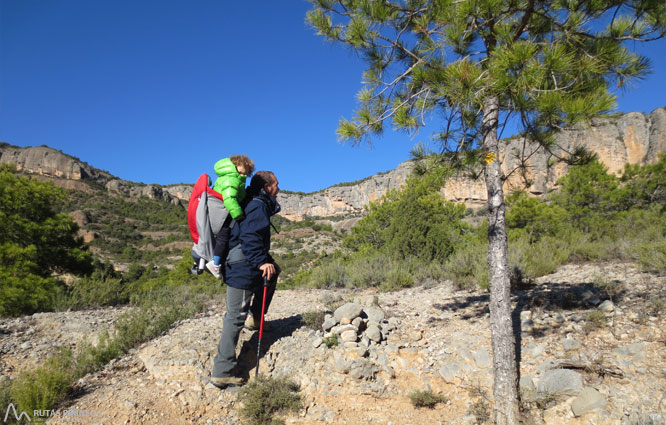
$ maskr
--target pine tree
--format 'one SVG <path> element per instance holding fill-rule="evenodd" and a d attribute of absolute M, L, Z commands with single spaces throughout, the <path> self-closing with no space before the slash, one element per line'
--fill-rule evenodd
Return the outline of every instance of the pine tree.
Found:
<path fill-rule="evenodd" d="M 77 236 L 78 227 L 67 214 L 57 212 L 57 206 L 65 197 L 64 191 L 51 183 L 14 175 L 13 166 L 5 164 L 0 167 L 0 316 L 27 314 L 52 309 L 54 296 L 63 290 L 63 284 L 56 279 L 55 274 L 71 273 L 79 275 L 89 274 L 93 271 L 92 255 L 84 245 L 82 239 Z"/>
<path fill-rule="evenodd" d="M 650 61 L 628 49 L 632 41 L 647 41 L 665 36 L 666 3 L 662 0 L 311 0 L 313 7 L 307 16 L 307 22 L 327 39 L 348 45 L 366 61 L 368 66 L 363 75 L 364 86 L 358 94 L 360 105 L 353 119 L 340 121 L 338 135 L 343 140 L 360 143 L 382 133 L 385 122 L 390 121 L 396 129 L 412 131 L 424 125 L 429 113 L 437 111 L 437 117 L 445 117 L 440 131 L 434 137 L 441 143 L 437 152 L 447 160 L 459 165 L 475 162 L 482 167 L 488 194 L 488 261 L 491 286 L 490 315 L 495 378 L 493 420 L 498 424 L 518 424 L 518 410 L 516 350 L 510 311 L 510 293 L 503 184 L 506 177 L 502 170 L 503 148 L 500 133 L 506 123 L 517 123 L 528 140 L 544 149 L 552 150 L 555 134 L 559 129 L 611 111 L 616 103 L 611 91 L 647 74 Z M 580 152 L 572 152 L 567 159 L 574 160 Z"/>

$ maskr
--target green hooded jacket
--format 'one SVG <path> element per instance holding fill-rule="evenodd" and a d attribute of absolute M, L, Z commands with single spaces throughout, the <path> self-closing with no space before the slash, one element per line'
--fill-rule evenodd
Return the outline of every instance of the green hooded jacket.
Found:
<path fill-rule="evenodd" d="M 240 204 L 246 196 L 245 190 L 246 176 L 239 173 L 232 161 L 228 158 L 223 158 L 214 164 L 214 170 L 218 177 L 214 185 L 213 189 L 222 195 L 225 207 L 229 212 L 234 220 L 244 214 Z"/>

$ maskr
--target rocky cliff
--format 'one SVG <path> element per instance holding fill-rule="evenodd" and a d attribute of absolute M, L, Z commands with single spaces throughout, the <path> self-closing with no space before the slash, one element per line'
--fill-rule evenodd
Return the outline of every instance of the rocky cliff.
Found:
<path fill-rule="evenodd" d="M 515 138 L 504 140 L 507 144 L 504 157 L 500 158 L 506 178 L 505 192 L 525 188 L 536 196 L 552 190 L 557 180 L 567 172 L 566 164 L 556 160 L 567 156 L 581 146 L 596 154 L 611 172 L 620 172 L 626 163 L 645 164 L 657 161 L 659 153 L 666 153 L 666 108 L 658 108 L 649 114 L 637 113 L 624 114 L 616 117 L 595 119 L 590 125 L 580 125 L 561 132 L 557 137 L 557 147 L 549 152 L 531 145 L 524 138 Z M 380 197 L 389 190 L 401 186 L 413 167 L 411 162 L 404 162 L 392 171 L 371 177 L 353 186 L 335 186 L 316 193 L 306 194 L 281 194 L 279 198 L 284 216 L 295 218 L 306 215 L 317 216 L 333 216 L 362 211 L 367 203 Z M 471 207 L 482 207 L 486 204 L 487 194 L 484 179 L 473 180 L 465 176 L 449 179 L 442 191 L 447 200 L 464 203 Z M 528 158 L 522 173 L 520 158 Z"/>
<path fill-rule="evenodd" d="M 538 195 L 551 191 L 555 186 L 555 182 L 567 172 L 567 165 L 563 162 L 558 162 L 558 158 L 567 157 L 579 147 L 583 147 L 592 152 L 608 167 L 610 172 L 618 173 L 622 171 L 627 163 L 644 165 L 658 160 L 658 155 L 666 152 L 666 108 L 658 108 L 649 114 L 637 113 L 630 113 L 611 118 L 596 119 L 589 125 L 579 125 L 558 134 L 556 147 L 548 151 L 531 145 L 523 138 L 514 138 L 507 141 L 507 146 L 502 162 L 504 174 L 509 176 L 505 184 L 505 192 L 526 188 L 531 194 Z M 448 200 L 465 203 L 470 206 L 481 206 L 486 204 L 487 195 L 483 179 L 473 180 L 462 177 L 448 181 L 442 192 Z M 528 158 L 523 173 L 520 167 L 520 158 Z"/>
<path fill-rule="evenodd" d="M 387 172 L 374 175 L 363 180 L 352 184 L 341 184 L 330 187 L 318 192 L 308 194 L 282 193 L 278 194 L 278 200 L 282 208 L 282 215 L 290 219 L 300 219 L 305 216 L 323 217 L 341 215 L 347 215 L 363 211 L 364 206 L 370 202 L 378 199 L 389 190 L 398 188 L 403 184 L 413 168 L 412 163 L 408 161 L 401 164 L 395 169 Z"/>
<path fill-rule="evenodd" d="M 30 174 L 73 180 L 102 180 L 114 178 L 110 174 L 92 167 L 78 159 L 46 146 L 23 148 L 4 144 L 0 146 L 0 164 L 13 163 L 16 167 L 18 171 Z"/>
<path fill-rule="evenodd" d="M 148 185 L 121 180 L 107 172 L 95 168 L 76 158 L 49 147 L 45 146 L 23 148 L 5 144 L 0 144 L 0 164 L 11 163 L 16 166 L 17 171 L 38 176 L 42 178 L 51 178 L 56 185 L 66 188 L 88 192 L 92 190 L 91 186 L 85 183 L 92 183 L 105 188 L 108 192 L 116 193 L 131 197 L 147 197 L 151 199 L 161 199 L 168 202 L 179 204 L 181 200 L 188 200 L 192 186 L 186 194 L 177 193 L 173 196 L 165 187 L 158 185 Z"/>
<path fill-rule="evenodd" d="M 504 172 L 508 177 L 505 184 L 506 192 L 525 187 L 534 195 L 546 193 L 554 188 L 556 180 L 567 172 L 566 164 L 556 159 L 567 156 L 577 148 L 582 146 L 595 153 L 611 172 L 620 172 L 627 163 L 647 164 L 656 161 L 660 153 L 666 152 L 666 108 L 658 108 L 649 114 L 633 113 L 597 119 L 588 125 L 580 125 L 561 132 L 557 137 L 557 147 L 549 151 L 534 147 L 519 137 L 504 140 L 507 144 L 504 157 L 500 158 Z M 38 147 L 22 148 L 0 143 L 0 163 L 14 163 L 19 171 L 53 178 L 57 185 L 82 190 L 88 186 L 80 183 L 87 181 L 94 181 L 111 192 L 133 197 L 143 196 L 175 203 L 188 200 L 192 189 L 192 185 L 147 185 L 124 181 L 61 152 L 44 146 Z M 278 200 L 282 206 L 282 215 L 291 219 L 300 219 L 306 216 L 331 217 L 360 213 L 369 202 L 378 199 L 388 191 L 402 186 L 413 167 L 412 162 L 408 161 L 399 165 L 396 169 L 375 175 L 358 182 L 335 185 L 321 191 L 307 194 L 288 192 L 281 193 Z M 449 180 L 442 191 L 447 200 L 463 202 L 472 208 L 484 206 L 487 198 L 484 180 L 472 180 L 464 175 Z M 521 158 L 528 158 L 521 169 Z"/>

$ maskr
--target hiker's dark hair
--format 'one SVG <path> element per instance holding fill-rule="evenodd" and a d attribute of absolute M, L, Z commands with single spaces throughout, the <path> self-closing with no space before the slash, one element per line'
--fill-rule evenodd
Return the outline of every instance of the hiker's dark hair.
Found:
<path fill-rule="evenodd" d="M 271 171 L 257 171 L 251 180 L 250 187 L 253 193 L 259 193 L 263 189 L 265 185 L 271 185 L 275 180 L 274 173 Z"/>

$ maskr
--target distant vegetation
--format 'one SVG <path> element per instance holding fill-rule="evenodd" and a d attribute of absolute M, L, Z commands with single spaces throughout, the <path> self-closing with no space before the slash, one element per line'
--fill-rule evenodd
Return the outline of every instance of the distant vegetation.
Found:
<path fill-rule="evenodd" d="M 0 316 L 10 316 L 62 309 L 126 304 L 134 297 L 158 287 L 177 287 L 191 279 L 189 268 L 192 264 L 188 249 L 181 246 L 190 242 L 185 209 L 158 200 L 121 198 L 104 191 L 83 192 L 58 188 L 49 182 L 16 175 L 14 169 L 6 165 L 0 169 Z M 74 210 L 83 211 L 90 221 L 84 229 L 95 233 L 95 241 L 86 245 L 77 234 L 79 226 L 66 214 Z M 198 280 L 218 285 L 210 275 L 204 275 Z M 117 272 L 115 265 L 121 263 L 127 264 L 126 273 Z M 175 242 L 180 244 L 181 248 L 169 247 Z"/>
<path fill-rule="evenodd" d="M 68 193 L 68 201 L 62 205 L 63 210 L 68 212 L 76 210 L 84 212 L 91 222 L 85 226 L 87 231 L 94 232 L 96 236 L 91 246 L 98 249 L 101 256 L 116 264 L 121 263 L 132 264 L 130 263 L 145 264 L 153 262 L 160 265 L 165 265 L 173 263 L 167 258 L 171 255 L 179 255 L 181 250 L 163 246 L 177 242 L 189 242 L 190 238 L 187 226 L 186 212 L 183 207 L 167 203 L 161 200 L 124 198 L 104 191 L 95 191 L 91 194 L 73 190 Z"/>
<path fill-rule="evenodd" d="M 620 178 L 610 173 L 596 158 L 583 165 L 570 167 L 568 174 L 559 181 L 560 191 L 543 199 L 528 196 L 525 192 L 516 192 L 507 198 L 510 259 L 513 280 L 518 283 L 552 272 L 559 265 L 573 261 L 606 260 L 630 260 L 638 262 L 645 270 L 666 271 L 666 156 L 661 156 L 658 163 L 646 166 L 628 165 Z M 348 249 L 318 260 L 312 268 L 300 272 L 288 282 L 288 286 L 306 285 L 318 288 L 333 287 L 362 287 L 375 286 L 385 290 L 393 290 L 437 279 L 451 279 L 460 287 L 479 286 L 485 288 L 489 286 L 486 260 L 487 242 L 487 221 L 475 227 L 466 224 L 461 220 L 467 213 L 463 206 L 447 203 L 437 192 L 427 189 L 442 182 L 438 178 L 447 178 L 444 170 L 439 177 L 411 177 L 405 190 L 389 192 L 380 201 L 369 205 L 367 214 L 354 228 L 342 244 Z"/>

